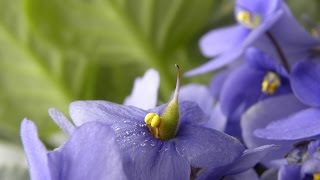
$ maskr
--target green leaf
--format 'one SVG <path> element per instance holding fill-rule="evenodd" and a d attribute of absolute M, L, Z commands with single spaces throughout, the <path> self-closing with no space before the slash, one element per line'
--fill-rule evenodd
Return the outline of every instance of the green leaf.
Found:
<path fill-rule="evenodd" d="M 189 47 L 195 43 L 206 24 L 208 19 L 213 11 L 214 4 L 214 0 L 204 0 L 200 3 L 195 0 L 190 0 L 186 1 L 182 0 L 140 0 L 136 1 L 124 0 L 53 0 L 49 1 L 35 0 L 27 0 L 25 5 L 31 25 L 34 31 L 49 39 L 51 43 L 63 49 L 66 53 L 75 52 L 81 53 L 86 61 L 92 63 L 96 62 L 100 66 L 111 67 L 116 69 L 117 74 L 125 74 L 115 78 L 125 87 L 131 88 L 122 84 L 125 82 L 129 82 L 136 76 L 142 74 L 142 71 L 149 67 L 153 67 L 160 71 L 162 81 L 161 84 L 161 93 L 166 99 L 174 88 L 175 74 L 174 64 L 179 63 L 184 70 L 189 70 L 195 64 L 199 64 L 203 62 L 197 62 L 188 54 L 190 51 Z M 95 83 L 101 83 L 100 79 Z M 95 74 L 100 72 L 98 71 L 92 73 Z M 110 78 L 103 78 L 110 81 Z M 135 71 L 131 69 L 139 69 Z"/>
<path fill-rule="evenodd" d="M 22 13 L 22 1 L 16 0 L 2 0 L 0 3 L 0 52 L 0 130 L 0 137 L 16 141 L 19 139 L 19 128 L 21 120 L 25 117 L 35 120 L 37 124 L 42 130 L 42 135 L 50 133 L 54 128 L 53 123 L 48 120 L 47 109 L 50 107 L 56 107 L 65 108 L 71 99 L 69 93 L 58 79 L 54 75 L 46 64 L 48 61 L 43 58 L 33 44 L 35 40 L 29 31 L 26 20 Z"/>

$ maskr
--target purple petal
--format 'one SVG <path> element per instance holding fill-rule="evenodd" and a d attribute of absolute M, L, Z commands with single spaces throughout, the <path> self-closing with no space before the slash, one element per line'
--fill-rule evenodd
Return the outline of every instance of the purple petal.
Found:
<path fill-rule="evenodd" d="M 247 171 L 251 168 L 255 166 L 260 160 L 266 156 L 266 154 L 278 147 L 274 145 L 266 145 L 253 149 L 249 149 L 244 151 L 242 155 L 242 156 L 237 159 L 232 163 L 225 166 L 215 167 L 210 167 L 209 169 L 205 169 L 200 175 L 199 178 L 200 180 L 205 179 L 219 179 L 219 177 L 221 177 L 226 176 L 230 178 L 234 178 L 242 173 Z M 242 174 L 245 175 L 246 173 Z"/>
<path fill-rule="evenodd" d="M 140 122 L 144 123 L 144 118 L 147 112 L 138 108 L 131 106 L 127 106 L 121 105 L 106 101 L 75 101 L 70 104 L 69 113 L 75 125 L 79 126 L 87 122 L 96 121 L 103 122 L 110 125 L 117 125 L 124 126 L 127 124 L 135 124 Z"/>
<path fill-rule="evenodd" d="M 56 109 L 52 108 L 50 109 L 49 110 L 49 114 L 50 116 L 55 122 L 63 131 L 69 135 L 70 135 L 74 132 L 75 128 L 73 124 L 63 115 L 63 113 Z"/>
<path fill-rule="evenodd" d="M 309 60 L 308 60 L 301 62 L 294 66 L 291 76 L 291 82 L 292 88 L 297 97 L 303 102 L 311 106 L 313 106 L 320 107 L 320 64 L 317 64 Z"/>
<path fill-rule="evenodd" d="M 285 153 L 289 151 L 292 145 L 296 141 L 275 141 L 263 139 L 256 137 L 253 133 L 256 129 L 263 128 L 268 124 L 272 122 L 286 117 L 291 114 L 303 109 L 308 108 L 298 100 L 293 94 L 288 94 L 290 95 L 285 95 L 277 97 L 270 98 L 260 102 L 250 108 L 246 112 L 242 117 L 241 122 L 242 132 L 242 136 L 245 143 L 249 148 L 254 148 L 262 145 L 269 144 L 273 144 L 280 145 L 279 150 L 271 154 L 267 155 L 264 160 L 264 164 L 270 160 L 279 159 L 284 157 Z"/>
<path fill-rule="evenodd" d="M 308 159 L 307 161 L 303 163 L 301 170 L 302 175 L 309 174 L 309 175 L 316 174 L 320 172 L 320 160 L 317 158 L 311 158 L 313 159 Z"/>
<path fill-rule="evenodd" d="M 320 125 L 319 121 L 320 113 L 320 109 L 311 108 L 302 110 L 290 116 L 280 120 L 272 122 L 264 128 L 255 130 L 254 133 L 257 137 L 268 139 L 279 140 L 296 140 L 313 137 L 320 134 Z"/>
<path fill-rule="evenodd" d="M 60 174 L 56 174 L 56 179 L 86 180 L 87 179 L 116 179 L 125 180 L 126 176 L 123 168 L 122 159 L 119 148 L 116 142 L 116 137 L 112 130 L 107 126 L 98 122 L 90 122 L 79 127 L 71 136 L 67 143 L 58 151 L 50 152 L 50 159 L 56 166 L 55 168 L 60 170 Z"/>
<path fill-rule="evenodd" d="M 228 174 L 235 174 L 246 171 L 247 170 L 253 167 L 263 159 L 266 155 L 275 150 L 278 149 L 278 146 L 274 145 L 264 145 L 253 149 L 249 149 L 245 150 L 241 157 L 230 167 L 228 169 Z"/>
<path fill-rule="evenodd" d="M 130 105 L 146 110 L 155 107 L 157 103 L 158 97 L 158 91 L 160 82 L 160 78 L 159 74 L 156 70 L 152 69 L 150 69 L 145 72 L 144 76 L 139 78 L 135 79 L 134 84 L 134 86 L 130 95 L 130 96 L 126 97 L 125 102 L 124 100 L 124 105 Z"/>
<path fill-rule="evenodd" d="M 127 152 L 132 154 L 131 156 L 134 160 L 134 164 L 130 172 L 131 172 L 134 179 L 140 180 L 146 180 L 153 179 L 157 180 L 168 179 L 175 179 L 188 180 L 190 175 L 190 165 L 186 158 L 178 154 L 175 148 L 174 143 L 165 143 L 161 146 L 156 145 L 142 150 L 138 149 Z"/>
<path fill-rule="evenodd" d="M 297 21 L 293 16 L 290 11 L 288 7 L 284 4 L 283 4 L 281 9 L 283 10 L 283 14 L 279 20 L 270 29 L 270 33 L 274 36 L 285 55 L 286 59 L 288 60 L 290 65 L 291 65 L 306 58 L 310 55 L 310 49 L 311 49 L 319 45 L 320 40 L 311 36 Z M 261 48 L 273 57 L 278 57 L 279 58 L 278 54 L 272 46 L 267 47 L 263 41 L 260 41 L 261 43 L 258 42 L 259 46 L 263 47 L 265 48 Z M 287 30 L 290 29 L 290 31 Z"/>
<path fill-rule="evenodd" d="M 287 5 L 283 4 L 282 7 L 284 14 L 278 22 L 272 27 L 271 32 L 275 37 L 278 41 L 281 47 L 285 47 L 284 50 L 286 51 L 285 54 L 288 55 L 288 59 L 292 62 L 292 61 L 296 61 L 292 59 L 300 59 L 301 61 L 301 55 L 305 54 L 304 57 L 310 49 L 311 48 L 316 46 L 320 44 L 320 40 L 314 37 L 301 25 L 299 23 L 291 13 L 290 10 Z M 296 57 L 293 57 L 293 55 L 299 55 L 297 54 L 302 54 Z M 290 31 L 287 30 L 290 29 Z"/>
<path fill-rule="evenodd" d="M 221 108 L 219 103 L 215 105 L 215 106 L 211 111 L 210 119 L 208 121 L 205 125 L 205 127 L 211 128 L 222 132 L 225 131 L 228 119 L 227 118 L 222 112 Z"/>
<path fill-rule="evenodd" d="M 224 178 L 222 179 L 225 180 L 259 180 L 259 179 L 258 175 L 254 169 L 250 169 L 248 170 L 238 174 L 227 176 Z"/>
<path fill-rule="evenodd" d="M 271 71 L 276 72 L 281 75 L 287 77 L 288 77 L 288 73 L 284 67 L 282 65 L 269 55 L 260 50 L 256 48 L 249 48 L 246 52 L 246 60 L 250 66 L 265 71 Z"/>
<path fill-rule="evenodd" d="M 208 115 L 211 113 L 213 105 L 213 98 L 209 91 L 209 90 L 206 86 L 198 84 L 190 84 L 183 86 L 180 88 L 179 97 L 180 102 L 185 101 L 192 101 L 196 103 L 197 103 L 204 113 Z"/>
<path fill-rule="evenodd" d="M 47 155 L 47 150 L 39 139 L 36 126 L 35 125 L 32 121 L 25 119 L 24 119 L 21 124 L 21 129 L 20 131 L 23 145 L 25 153 L 27 158 L 30 176 L 31 180 L 45 180 L 43 179 L 50 180 L 51 178 L 50 171 L 49 169 Z"/>
<path fill-rule="evenodd" d="M 316 141 L 311 141 L 308 146 L 308 153 L 311 154 L 316 153 L 320 147 L 320 140 L 314 140 Z"/>
<path fill-rule="evenodd" d="M 158 179 L 187 179 L 190 174 L 190 165 L 187 159 L 179 154 L 178 153 L 175 146 L 174 140 L 163 141 L 156 139 L 149 133 L 147 128 L 139 126 L 126 129 L 116 130 L 116 132 L 118 135 L 117 141 L 119 144 L 122 152 L 124 152 L 129 158 L 133 160 L 133 164 L 129 167 L 128 172 L 133 179 L 141 180 Z"/>
<path fill-rule="evenodd" d="M 269 1 L 261 0 L 254 0 L 256 1 L 248 0 L 237 0 L 236 3 L 235 13 L 236 13 L 241 10 L 249 11 L 250 13 L 255 14 L 262 16 L 263 20 L 273 15 L 273 14 L 280 6 L 282 1 L 280 0 L 267 0 Z"/>
<path fill-rule="evenodd" d="M 261 91 L 261 84 L 263 80 L 265 73 L 261 71 L 255 70 L 245 64 L 234 70 L 228 77 L 228 78 L 224 84 L 220 97 L 221 108 L 225 115 L 229 117 L 237 112 L 242 113 L 245 109 L 258 101 L 263 95 Z"/>
<path fill-rule="evenodd" d="M 243 41 L 243 40 L 247 35 L 249 31 L 245 28 L 239 25 L 234 25 L 228 27 L 215 30 L 209 32 L 202 37 L 199 44 L 202 52 L 205 56 L 210 58 L 226 52 L 231 50 L 234 48 Z"/>
<path fill-rule="evenodd" d="M 226 132 L 227 134 L 237 138 L 238 139 L 242 140 L 241 131 L 242 131 L 240 125 L 240 117 L 234 117 L 232 118 L 228 118 L 225 130 L 225 134 Z"/>
<path fill-rule="evenodd" d="M 186 157 L 190 162 L 193 167 L 212 167 L 212 168 L 226 165 L 231 163 L 237 158 L 241 155 L 244 150 L 244 146 L 236 139 L 232 137 L 218 131 L 210 129 L 197 126 L 185 125 L 180 127 L 179 131 L 175 139 L 176 147 L 178 152 Z"/>
<path fill-rule="evenodd" d="M 235 61 L 240 58 L 240 57 L 243 53 L 244 49 L 240 48 L 235 48 L 235 49 L 227 53 L 222 54 L 217 57 L 198 67 L 185 73 L 185 77 L 186 75 L 188 77 L 206 73 L 221 68 L 230 63 Z"/>
<path fill-rule="evenodd" d="M 232 69 L 226 69 L 228 70 L 223 70 L 220 72 L 216 74 L 215 74 L 210 83 L 209 88 L 212 95 L 215 100 L 218 100 L 221 93 L 222 88 L 227 78 L 232 71 L 230 70 Z"/>
<path fill-rule="evenodd" d="M 268 30 L 271 29 L 276 22 L 283 16 L 284 12 L 281 10 L 276 10 L 278 11 L 274 12 L 272 16 L 264 21 L 263 23 L 253 30 L 250 33 L 246 38 L 242 44 L 242 48 L 246 48 L 254 44 L 252 43 L 257 43 L 258 47 L 259 46 L 265 47 L 266 45 L 263 45 L 267 42 L 263 41 L 260 41 L 262 40 L 258 38 L 263 38 L 263 37 Z M 268 45 L 266 46 L 270 46 L 270 44 L 266 44 Z M 262 49 L 264 49 L 263 47 Z"/>
<path fill-rule="evenodd" d="M 279 171 L 278 178 L 280 180 L 300 180 L 300 172 L 301 166 L 297 165 L 289 165 L 281 167 Z"/>

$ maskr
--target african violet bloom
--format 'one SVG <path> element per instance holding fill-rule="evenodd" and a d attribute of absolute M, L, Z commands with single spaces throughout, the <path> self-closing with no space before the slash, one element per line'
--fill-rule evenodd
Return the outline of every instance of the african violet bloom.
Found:
<path fill-rule="evenodd" d="M 205 35 L 200 42 L 200 49 L 205 56 L 211 58 L 216 56 L 216 58 L 197 68 L 186 73 L 186 75 L 190 76 L 208 72 L 222 67 L 240 58 L 247 48 L 251 46 L 257 47 L 271 55 L 272 57 L 279 58 L 279 61 L 284 65 L 286 69 L 289 69 L 289 65 L 285 63 L 285 59 L 290 59 L 290 61 L 295 62 L 306 58 L 307 52 L 319 45 L 320 41 L 309 35 L 298 23 L 293 16 L 283 0 L 254 0 L 236 0 L 234 11 L 238 24 L 225 28 L 212 31 Z"/>
<path fill-rule="evenodd" d="M 122 157 L 115 139 L 115 136 L 111 129 L 103 124 L 98 122 L 91 122 L 83 125 L 75 129 L 71 123 L 66 120 L 58 113 L 51 109 L 51 114 L 54 118 L 59 121 L 63 128 L 70 133 L 70 137 L 68 141 L 60 147 L 52 151 L 48 152 L 38 137 L 36 126 L 32 121 L 24 119 L 21 125 L 21 136 L 28 163 L 30 176 L 31 180 L 65 180 L 112 179 L 118 179 L 125 180 L 127 178 L 124 172 Z"/>
<path fill-rule="evenodd" d="M 288 164 L 281 167 L 278 176 L 279 180 L 306 180 L 310 179 L 312 180 L 316 180 L 320 179 L 320 141 L 316 140 L 309 143 L 307 142 L 303 142 L 299 144 L 297 144 L 295 148 L 288 154 L 286 158 L 288 162 Z"/>
<path fill-rule="evenodd" d="M 174 97 L 169 103 L 149 110 L 144 110 L 131 106 L 126 106 L 104 101 L 79 101 L 73 102 L 70 106 L 70 115 L 76 126 L 80 126 L 89 122 L 100 122 L 112 128 L 115 132 L 117 136 L 117 141 L 123 154 L 127 155 L 134 162 L 128 172 L 128 176 L 134 179 L 190 179 L 191 168 L 218 167 L 232 163 L 239 158 L 244 150 L 244 146 L 239 141 L 232 137 L 217 131 L 200 126 L 207 118 L 197 104 L 188 101 L 182 102 L 178 102 L 179 80 L 178 75 L 177 85 Z"/>
<path fill-rule="evenodd" d="M 289 93 L 291 92 L 290 84 L 286 77 L 282 75 L 275 75 L 270 68 L 260 68 L 252 67 L 250 62 L 254 60 L 260 60 L 264 54 L 260 53 L 254 53 L 259 50 L 250 47 L 246 52 L 242 63 L 235 66 L 231 66 L 215 75 L 211 81 L 210 90 L 219 103 L 223 113 L 228 119 L 227 127 L 226 131 L 234 136 L 241 137 L 240 121 L 242 114 L 250 107 L 256 103 L 265 99 Z"/>
<path fill-rule="evenodd" d="M 258 176 L 252 168 L 257 163 L 272 150 L 276 149 L 276 145 L 265 145 L 257 148 L 245 150 L 242 155 L 235 161 L 230 164 L 216 168 L 217 167 L 203 169 L 200 172 L 199 169 L 193 169 L 192 172 L 191 177 L 199 179 L 216 179 L 226 177 L 233 179 L 258 179 Z M 220 105 L 216 102 L 218 96 L 215 94 L 219 92 L 217 88 L 221 87 L 217 83 L 214 83 L 214 90 L 218 91 L 211 93 L 209 88 L 203 85 L 197 84 L 189 84 L 181 87 L 179 98 L 180 101 L 191 101 L 196 102 L 199 106 L 209 118 L 208 122 L 204 124 L 205 127 L 212 128 L 220 131 L 224 131 L 226 124 L 226 118 L 221 111 Z M 126 98 L 125 102 L 139 107 L 145 107 L 140 104 L 149 104 L 149 108 L 155 106 L 157 92 L 159 85 L 158 83 L 160 78 L 158 72 L 152 69 L 146 71 L 143 77 L 135 80 L 134 87 L 130 96 Z M 145 99 L 151 99 L 152 103 L 148 103 Z M 154 87 L 147 86 L 148 84 L 152 84 L 153 83 Z M 148 89 L 144 89 L 143 87 L 148 87 Z M 221 80 L 223 78 L 217 78 Z M 212 105 L 216 103 L 216 106 Z M 154 82 L 152 82 L 153 78 Z"/>
<path fill-rule="evenodd" d="M 314 95 L 320 92 L 315 90 L 320 87 L 320 76 L 319 72 L 312 70 L 297 73 L 295 67 L 289 75 L 281 64 L 277 64 L 275 60 L 269 56 L 256 49 L 249 49 L 251 56 L 246 60 L 252 67 L 274 73 L 273 83 L 278 79 L 278 85 L 273 87 L 276 92 L 285 84 L 290 85 L 286 89 L 292 88 L 293 92 L 289 91 L 284 93 L 288 95 L 278 97 L 274 96 L 251 107 L 243 116 L 242 120 L 243 138 L 247 146 L 252 147 L 256 147 L 265 143 L 269 144 L 270 143 L 282 144 L 282 155 L 291 147 L 289 146 L 296 142 L 305 139 L 309 139 L 320 134 L 318 119 L 320 115 L 320 109 L 317 107 L 310 107 L 311 102 L 306 104 L 307 101 L 302 101 L 297 91 L 303 92 L 306 98 Z M 301 64 L 311 63 L 306 61 L 297 64 L 299 70 Z M 293 84 L 300 84 L 300 86 L 296 86 Z M 260 58 L 252 58 L 257 56 Z M 313 68 L 317 68 L 317 66 L 313 66 Z"/>

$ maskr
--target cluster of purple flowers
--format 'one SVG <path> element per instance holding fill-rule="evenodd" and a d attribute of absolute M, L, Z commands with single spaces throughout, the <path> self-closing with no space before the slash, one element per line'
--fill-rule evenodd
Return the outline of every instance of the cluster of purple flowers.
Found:
<path fill-rule="evenodd" d="M 69 139 L 57 149 L 48 152 L 39 139 L 36 127 L 32 121 L 24 119 L 21 126 L 21 135 L 29 166 L 30 177 L 35 180 L 50 179 L 167 179 L 197 179 L 201 180 L 230 179 L 243 179 L 254 180 L 260 178 L 254 167 L 260 162 L 264 170 L 262 177 L 266 179 L 273 179 L 275 175 L 280 180 L 320 179 L 320 58 L 319 54 L 320 40 L 308 33 L 296 20 L 283 0 L 236 0 L 234 13 L 237 24 L 207 33 L 200 41 L 200 48 L 205 56 L 214 59 L 201 66 L 186 73 L 186 77 L 219 70 L 208 86 L 197 84 L 190 84 L 180 87 L 180 71 L 178 66 L 177 87 L 170 101 L 159 106 L 157 97 L 160 79 L 158 72 L 153 69 L 148 70 L 142 78 L 136 79 L 131 95 L 126 98 L 123 105 L 105 101 L 77 101 L 70 104 L 69 114 L 73 123 L 58 110 L 50 109 L 49 114 L 59 127 L 68 134 Z"/>

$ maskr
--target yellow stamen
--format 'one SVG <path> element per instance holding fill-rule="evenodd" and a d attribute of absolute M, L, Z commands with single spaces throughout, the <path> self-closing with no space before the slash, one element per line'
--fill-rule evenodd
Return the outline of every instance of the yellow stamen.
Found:
<path fill-rule="evenodd" d="M 253 29 L 257 27 L 261 24 L 261 17 L 258 15 L 253 15 L 249 12 L 247 11 L 238 11 L 236 19 L 237 17 L 238 22 L 242 23 L 243 25 L 251 29 Z"/>
<path fill-rule="evenodd" d="M 150 132 L 154 137 L 158 138 L 160 137 L 159 132 L 159 128 L 161 121 L 161 119 L 159 115 L 155 113 L 148 113 L 145 117 L 145 122 L 148 127 Z"/>
<path fill-rule="evenodd" d="M 313 174 L 313 180 L 320 180 L 320 173 L 316 173 L 318 174 Z"/>
<path fill-rule="evenodd" d="M 277 90 L 280 85 L 281 85 L 281 81 L 279 76 L 276 73 L 272 72 L 268 72 L 265 76 L 261 86 L 262 86 L 262 92 L 266 94 L 274 94 Z"/>
<path fill-rule="evenodd" d="M 311 31 L 311 35 L 317 38 L 320 38 L 320 35 L 318 30 L 314 28 L 312 28 Z"/>
<path fill-rule="evenodd" d="M 151 124 L 151 122 L 154 116 L 158 114 L 155 113 L 149 113 L 145 116 L 144 120 L 147 125 Z"/>

